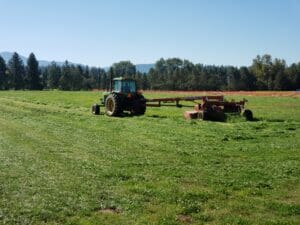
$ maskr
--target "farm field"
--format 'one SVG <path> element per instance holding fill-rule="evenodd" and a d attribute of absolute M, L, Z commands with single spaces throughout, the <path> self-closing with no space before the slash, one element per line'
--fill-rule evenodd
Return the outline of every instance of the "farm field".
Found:
<path fill-rule="evenodd" d="M 295 92 L 242 92 L 228 93 L 227 99 L 248 99 L 247 107 L 253 111 L 256 120 L 248 123 L 242 118 L 231 116 L 227 122 L 187 121 L 183 119 L 183 112 L 189 108 L 172 107 L 148 108 L 145 115 L 136 117 L 111 118 L 103 115 L 93 116 L 90 111 L 91 105 L 99 100 L 100 92 L 22 91 L 1 91 L 0 96 L 0 224 L 89 225 L 100 224 L 164 224 L 168 225 L 185 224 L 299 224 L 300 218 L 300 96 Z M 190 93 L 178 92 L 144 92 L 146 98 L 192 95 L 202 94 L 197 92 Z"/>

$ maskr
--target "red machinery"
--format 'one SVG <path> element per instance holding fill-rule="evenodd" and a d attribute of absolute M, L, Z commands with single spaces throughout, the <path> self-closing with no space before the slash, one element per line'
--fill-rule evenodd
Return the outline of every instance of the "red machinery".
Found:
<path fill-rule="evenodd" d="M 200 104 L 199 102 L 194 106 L 194 110 L 185 112 L 184 117 L 188 119 L 198 119 L 218 121 L 226 121 L 226 113 L 242 114 L 247 120 L 253 120 L 253 116 L 252 111 L 244 108 L 246 102 L 247 102 L 246 98 L 240 101 L 235 101 L 233 100 L 229 101 L 225 100 L 224 96 L 191 96 L 189 97 L 163 98 L 146 99 L 147 106 L 158 107 L 162 106 L 161 102 L 162 103 L 174 103 L 175 101 L 177 107 L 181 107 L 180 101 L 191 101 L 195 102 L 197 100 L 201 100 Z"/>

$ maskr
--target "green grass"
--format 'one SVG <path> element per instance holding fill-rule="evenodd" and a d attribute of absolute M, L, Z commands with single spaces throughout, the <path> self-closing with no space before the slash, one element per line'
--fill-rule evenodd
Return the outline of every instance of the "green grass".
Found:
<path fill-rule="evenodd" d="M 185 224 L 299 224 L 300 218 L 300 98 L 286 97 L 246 97 L 257 121 L 247 122 L 239 118 L 231 117 L 227 123 L 203 121 L 185 121 L 182 115 L 186 108 L 165 107 L 161 108 L 148 108 L 145 116 L 135 117 L 111 118 L 104 116 L 93 116 L 90 112 L 90 106 L 99 99 L 99 92 L 70 92 L 48 91 L 38 92 L 9 91 L 0 93 L 0 224 L 42 224 L 46 225 L 63 224 L 73 225 L 104 224 Z M 170 96 L 170 94 L 146 93 L 145 97 Z"/>

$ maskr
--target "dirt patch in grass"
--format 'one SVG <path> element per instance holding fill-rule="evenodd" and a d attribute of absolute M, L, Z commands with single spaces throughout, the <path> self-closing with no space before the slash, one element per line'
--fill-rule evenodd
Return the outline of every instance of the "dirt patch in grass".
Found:
<path fill-rule="evenodd" d="M 121 213 L 121 210 L 117 208 L 104 208 L 103 209 L 99 209 L 95 210 L 97 211 L 104 214 L 117 214 Z"/>
<path fill-rule="evenodd" d="M 187 224 L 193 223 L 192 222 L 192 217 L 188 215 L 181 214 L 179 215 L 178 215 L 176 219 L 178 219 L 176 220 L 182 223 Z"/>

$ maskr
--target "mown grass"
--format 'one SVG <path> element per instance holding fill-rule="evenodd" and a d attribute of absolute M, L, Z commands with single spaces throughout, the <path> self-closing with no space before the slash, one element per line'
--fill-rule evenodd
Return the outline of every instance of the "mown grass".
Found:
<path fill-rule="evenodd" d="M 41 92 L 17 91 L 0 92 L 0 224 L 80 224 L 84 225 L 91 224 L 300 224 L 300 98 L 286 97 L 246 97 L 257 121 L 247 122 L 240 118 L 232 117 L 225 123 L 202 121 L 185 121 L 181 115 L 186 108 L 165 107 L 161 108 L 148 108 L 145 116 L 135 117 L 111 118 L 104 116 L 91 116 L 90 106 L 99 99 L 99 92 L 73 92 L 45 91 Z M 172 94 L 146 93 L 146 97 L 168 96 Z"/>

